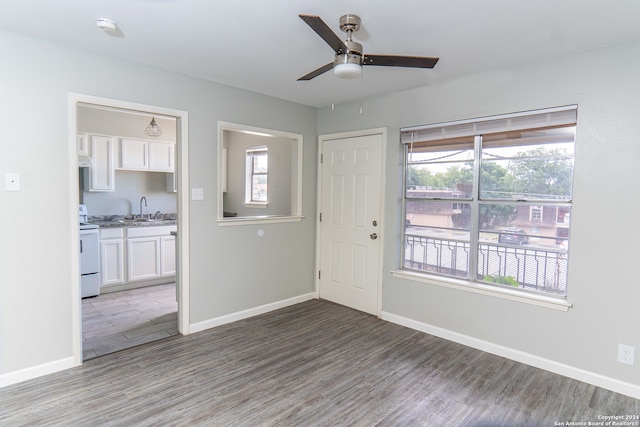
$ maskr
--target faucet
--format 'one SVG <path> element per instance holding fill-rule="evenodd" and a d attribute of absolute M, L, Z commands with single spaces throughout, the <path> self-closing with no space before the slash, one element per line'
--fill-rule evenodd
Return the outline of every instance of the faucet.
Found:
<path fill-rule="evenodd" d="M 144 200 L 145 208 L 147 205 L 147 200 L 145 196 L 143 196 L 140 200 L 140 218 L 142 218 L 142 203 Z"/>

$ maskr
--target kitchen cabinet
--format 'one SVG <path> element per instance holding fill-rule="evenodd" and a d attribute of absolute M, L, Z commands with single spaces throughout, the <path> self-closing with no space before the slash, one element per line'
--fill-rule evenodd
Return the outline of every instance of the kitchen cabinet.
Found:
<path fill-rule="evenodd" d="M 112 228 L 110 229 L 100 229 L 100 247 L 101 269 L 101 285 L 106 286 L 125 283 L 124 232 L 124 228 Z"/>
<path fill-rule="evenodd" d="M 175 276 L 175 237 L 171 235 L 171 231 L 176 231 L 177 227 L 174 225 L 170 226 L 130 227 L 127 230 L 127 275 L 128 281 L 134 281 L 154 279 L 165 277 Z"/>
<path fill-rule="evenodd" d="M 78 133 L 77 136 L 77 153 L 79 157 L 88 157 L 90 153 L 89 152 L 89 138 L 87 134 L 82 133 Z"/>
<path fill-rule="evenodd" d="M 149 170 L 148 155 L 148 142 L 143 140 L 129 139 L 122 138 L 120 148 L 120 168 L 131 170 Z"/>
<path fill-rule="evenodd" d="M 174 172 L 174 158 L 175 144 L 170 142 L 150 141 L 149 144 L 149 170 L 168 172 Z"/>
<path fill-rule="evenodd" d="M 175 236 L 170 235 L 168 236 L 161 236 L 160 240 L 161 248 L 161 267 L 160 276 L 176 276 L 176 243 Z"/>
<path fill-rule="evenodd" d="M 101 286 L 106 287 L 120 285 L 119 290 L 128 288 L 171 282 L 176 274 L 176 246 L 175 237 L 170 233 L 177 230 L 177 225 L 162 225 L 156 226 L 100 228 Z"/>
<path fill-rule="evenodd" d="M 160 237 L 142 237 L 140 238 L 127 238 L 127 244 L 128 266 L 128 281 L 132 281 L 150 279 L 160 276 Z"/>
<path fill-rule="evenodd" d="M 166 176 L 166 191 L 172 193 L 176 193 L 177 191 L 177 175 L 174 171 L 174 173 L 167 173 Z"/>
<path fill-rule="evenodd" d="M 171 142 L 161 141 L 151 141 L 136 139 L 120 138 L 120 169 L 144 171 L 174 172 L 174 156 L 175 144 Z"/>
<path fill-rule="evenodd" d="M 114 191 L 115 187 L 115 164 L 114 160 L 115 154 L 115 145 L 114 138 L 110 136 L 90 135 L 90 156 L 91 162 L 90 173 L 87 175 L 89 182 L 85 184 L 85 188 L 89 191 Z"/>

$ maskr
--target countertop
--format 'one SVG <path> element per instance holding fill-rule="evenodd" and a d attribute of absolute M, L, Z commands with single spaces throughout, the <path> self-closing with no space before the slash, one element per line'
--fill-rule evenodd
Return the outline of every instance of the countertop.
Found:
<path fill-rule="evenodd" d="M 108 215 L 92 216 L 87 219 L 89 223 L 98 225 L 101 228 L 141 227 L 159 226 L 176 225 L 176 214 L 162 214 L 155 218 L 144 217 L 142 218 L 134 218 L 130 215 L 125 216 L 121 215 Z"/>

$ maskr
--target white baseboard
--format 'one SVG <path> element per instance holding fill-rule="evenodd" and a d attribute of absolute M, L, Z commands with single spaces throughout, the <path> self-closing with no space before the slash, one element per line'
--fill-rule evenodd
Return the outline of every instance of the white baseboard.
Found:
<path fill-rule="evenodd" d="M 73 357 L 62 359 L 8 373 L 0 375 L 0 388 L 35 378 L 71 368 L 75 366 Z"/>
<path fill-rule="evenodd" d="M 189 329 L 190 333 L 194 333 L 226 324 L 258 315 L 310 300 L 316 298 L 315 292 L 310 293 L 279 301 L 252 308 L 211 319 L 191 324 Z"/>
<path fill-rule="evenodd" d="M 383 311 L 381 315 L 381 319 L 422 332 L 493 354 L 580 381 L 626 395 L 636 399 L 640 399 L 640 386 L 622 381 L 561 363 L 517 350 L 492 343 L 469 336 Z"/>

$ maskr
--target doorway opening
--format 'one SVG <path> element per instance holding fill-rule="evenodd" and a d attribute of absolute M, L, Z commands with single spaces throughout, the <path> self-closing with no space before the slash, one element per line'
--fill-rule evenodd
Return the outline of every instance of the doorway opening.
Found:
<path fill-rule="evenodd" d="M 188 112 L 80 94 L 69 94 L 69 153 L 75 185 L 72 193 L 74 221 L 78 221 L 78 204 L 82 203 L 89 212 L 86 221 L 100 226 L 100 290 L 87 298 L 80 261 L 72 261 L 73 276 L 80 278 L 71 295 L 78 303 L 73 305 L 73 344 L 74 364 L 79 365 L 85 360 L 180 333 L 184 335 L 189 333 L 188 194 L 187 174 L 188 156 Z M 166 136 L 143 134 L 150 119 L 166 129 Z"/>

